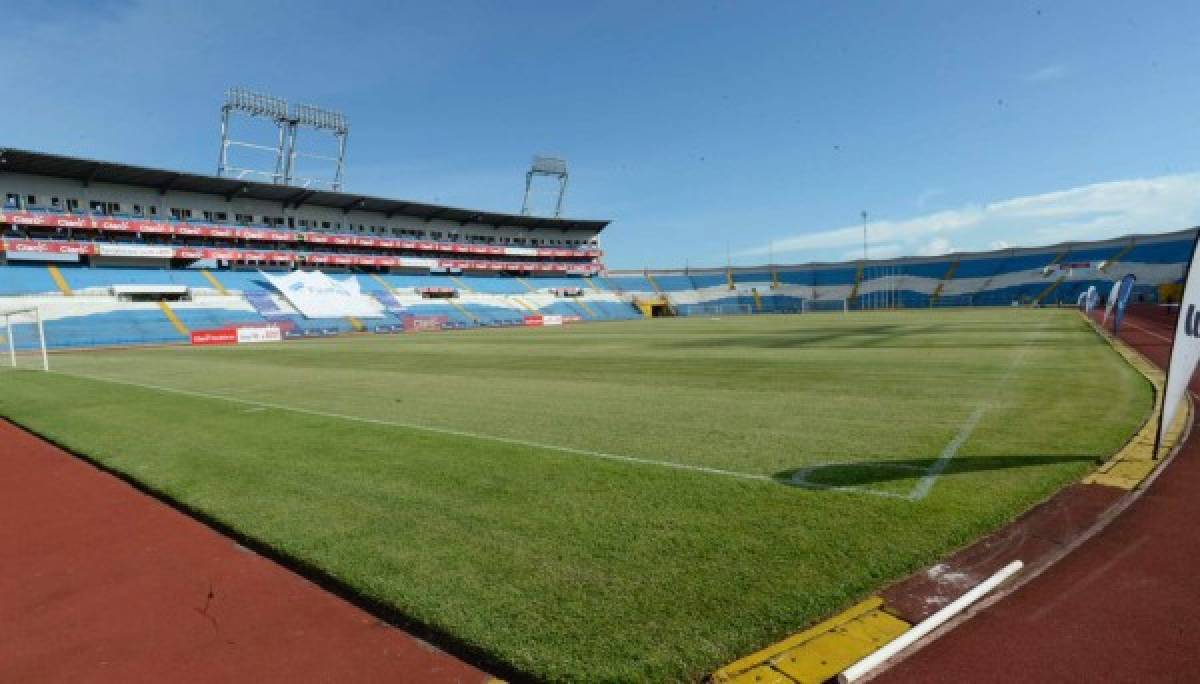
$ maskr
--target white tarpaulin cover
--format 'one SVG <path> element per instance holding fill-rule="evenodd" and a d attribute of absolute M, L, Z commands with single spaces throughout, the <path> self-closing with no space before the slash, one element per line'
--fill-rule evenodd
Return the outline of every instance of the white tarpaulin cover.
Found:
<path fill-rule="evenodd" d="M 380 306 L 374 299 L 361 293 L 357 280 L 352 276 L 340 281 L 334 279 L 319 271 L 294 271 L 282 277 L 259 271 L 261 275 L 276 288 L 282 296 L 306 318 L 341 318 L 345 317 L 376 318 L 384 316 Z"/>
<path fill-rule="evenodd" d="M 1162 413 L 1156 443 L 1161 444 L 1163 438 L 1172 425 L 1200 359 L 1200 284 L 1200 260 L 1193 254 L 1187 275 L 1176 328 L 1164 395 Z"/>

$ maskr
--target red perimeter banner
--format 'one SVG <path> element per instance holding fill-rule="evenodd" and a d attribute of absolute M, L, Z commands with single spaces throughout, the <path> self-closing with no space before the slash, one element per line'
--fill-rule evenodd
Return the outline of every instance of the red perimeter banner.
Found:
<path fill-rule="evenodd" d="M 195 330 L 191 332 L 191 345 L 214 345 L 237 344 L 239 340 L 238 329 L 233 327 L 227 328 L 204 330 Z"/>
<path fill-rule="evenodd" d="M 543 316 L 525 316 L 523 320 L 525 326 L 530 327 L 535 327 L 543 325 Z"/>
<path fill-rule="evenodd" d="M 399 249 L 412 249 L 458 253 L 499 255 L 510 254 L 524 254 L 520 249 L 500 246 L 375 238 L 348 234 L 327 234 L 311 232 L 172 222 L 167 222 L 150 219 L 128 219 L 57 214 L 48 214 L 17 211 L 0 213 L 0 223 L 20 225 L 68 228 L 80 228 L 107 232 L 194 236 L 280 242 L 304 242 L 325 244 L 370 246 Z M 575 257 L 597 257 L 603 254 L 598 249 L 539 248 L 534 251 L 540 256 Z"/>

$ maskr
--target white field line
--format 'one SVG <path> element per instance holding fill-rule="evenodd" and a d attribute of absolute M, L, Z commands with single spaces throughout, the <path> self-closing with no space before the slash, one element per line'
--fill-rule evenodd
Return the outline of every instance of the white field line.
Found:
<path fill-rule="evenodd" d="M 920 470 L 924 473 L 907 495 L 864 486 L 846 485 L 825 485 L 810 482 L 807 477 L 824 466 L 850 465 L 845 463 L 833 463 L 803 468 L 793 473 L 790 479 L 792 484 L 811 489 L 819 489 L 877 496 L 919 502 L 928 496 L 937 480 L 978 425 L 989 406 L 986 402 L 979 406 L 965 419 L 956 435 L 947 445 L 934 463 L 924 469 L 906 464 L 890 464 L 886 462 L 855 464 L 862 466 L 915 470 Z M 1006 384 L 1027 355 L 1032 337 L 1046 328 L 1047 322 L 1043 321 L 1037 328 L 1026 333 L 1022 340 L 1023 344 L 1014 355 L 1000 379 L 1000 384 Z"/>
<path fill-rule="evenodd" d="M 774 482 L 774 478 L 769 476 L 675 462 L 623 455 L 543 443 L 527 440 L 471 432 L 462 430 L 328 412 L 275 403 L 138 382 L 60 371 L 52 371 L 56 374 L 210 400 L 235 403 L 261 410 L 277 410 L 324 418 L 411 430 L 552 451 L 578 456 L 625 463 L 660 467 L 751 481 Z"/>
<path fill-rule="evenodd" d="M 916 486 L 910 493 L 907 498 L 914 502 L 922 500 L 929 494 L 937 479 L 949 464 L 977 426 L 986 410 L 986 406 L 980 406 L 972 413 L 962 425 L 959 432 L 950 443 L 946 446 L 936 462 L 929 467 Z"/>

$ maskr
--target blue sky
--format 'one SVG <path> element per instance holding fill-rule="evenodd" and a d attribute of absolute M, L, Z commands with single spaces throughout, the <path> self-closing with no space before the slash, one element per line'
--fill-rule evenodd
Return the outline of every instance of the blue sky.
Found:
<path fill-rule="evenodd" d="M 10 79 L 0 117 L 3 145 L 211 173 L 216 166 L 218 109 L 226 86 L 242 85 L 346 111 L 352 127 L 346 188 L 350 191 L 516 212 L 530 155 L 541 152 L 567 157 L 572 175 L 565 211 L 572 216 L 615 220 L 603 239 L 610 267 L 706 265 L 743 264 L 847 259 L 861 256 L 861 210 L 869 213 L 873 256 L 938 253 L 1179 229 L 1200 223 L 1200 55 L 1200 7 L 1193 2 L 537 2 L 340 3 L 280 2 L 69 2 L 37 0 L 6 16 L 6 70 Z"/>

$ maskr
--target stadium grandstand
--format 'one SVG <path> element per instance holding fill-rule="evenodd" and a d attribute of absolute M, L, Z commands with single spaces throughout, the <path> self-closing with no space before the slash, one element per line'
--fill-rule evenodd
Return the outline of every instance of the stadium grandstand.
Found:
<path fill-rule="evenodd" d="M 1113 282 L 1130 273 L 1137 277 L 1133 300 L 1139 303 L 1177 303 L 1180 284 L 1197 228 L 1162 234 L 1134 235 L 1107 240 L 927 257 L 908 257 L 880 261 L 699 269 L 621 270 L 609 272 L 599 281 L 651 315 L 688 315 L 718 313 L 797 313 L 807 311 L 893 309 L 968 306 L 1072 306 L 1091 285 L 1106 294 Z"/>
<path fill-rule="evenodd" d="M 1137 278 L 1136 302 L 1164 302 L 1175 298 L 1195 230 L 1046 247 L 869 262 L 650 271 L 605 271 L 598 237 L 609 222 L 512 215 L 161 170 L 9 149 L 3 152 L 0 293 L 5 309 L 37 307 L 46 327 L 46 344 L 52 348 L 187 342 L 193 332 L 241 326 L 275 325 L 291 338 L 357 332 L 393 333 L 419 326 L 453 328 L 527 325 L 547 318 L 556 322 L 633 319 L 644 316 L 774 313 L 956 306 L 1052 306 L 1074 304 L 1081 292 L 1133 273 Z M 298 292 L 337 292 L 341 298 L 317 311 L 299 299 Z M 321 280 L 304 284 L 283 279 L 295 271 L 321 274 Z M 22 348 L 36 344 L 31 333 L 15 340 Z"/>

